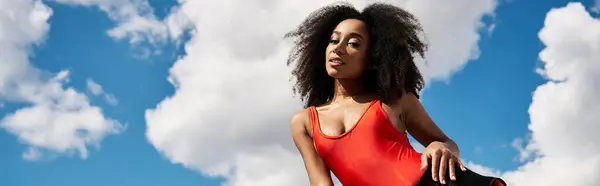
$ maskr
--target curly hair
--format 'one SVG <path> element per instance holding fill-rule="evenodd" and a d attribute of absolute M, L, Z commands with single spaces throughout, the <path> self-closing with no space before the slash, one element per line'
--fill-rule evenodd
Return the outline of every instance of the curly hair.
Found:
<path fill-rule="evenodd" d="M 288 66 L 295 62 L 292 74 L 296 81 L 293 90 L 294 94 L 300 95 L 305 107 L 322 105 L 332 98 L 334 93 L 334 79 L 327 74 L 324 63 L 325 57 L 325 52 L 330 36 L 337 25 L 347 19 L 357 19 L 363 21 L 367 27 L 371 40 L 369 49 L 367 70 L 362 75 L 365 91 L 376 93 L 384 103 L 390 103 L 405 93 L 410 92 L 418 96 L 418 92 L 424 87 L 424 80 L 414 61 L 413 53 L 419 54 L 422 58 L 426 49 L 426 44 L 418 38 L 422 30 L 421 25 L 412 14 L 398 7 L 382 3 L 375 3 L 368 6 L 360 12 L 349 3 L 341 2 L 321 8 L 310 14 L 297 28 L 286 34 L 284 38 L 294 38 L 294 45 L 287 61 Z"/>

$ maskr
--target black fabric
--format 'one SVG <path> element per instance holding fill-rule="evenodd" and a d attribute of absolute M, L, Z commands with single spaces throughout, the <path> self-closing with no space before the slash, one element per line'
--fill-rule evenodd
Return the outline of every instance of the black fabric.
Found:
<path fill-rule="evenodd" d="M 504 186 L 508 185 L 500 178 L 485 176 L 479 174 L 472 171 L 468 169 L 466 171 L 462 171 L 460 168 L 456 168 L 456 181 L 451 181 L 448 172 L 445 178 L 446 183 L 444 186 L 495 186 L 492 184 L 496 181 L 500 181 Z M 431 169 L 431 164 L 422 176 L 420 180 L 416 186 L 442 186 L 442 185 L 439 181 L 439 177 L 437 182 L 432 180 Z"/>

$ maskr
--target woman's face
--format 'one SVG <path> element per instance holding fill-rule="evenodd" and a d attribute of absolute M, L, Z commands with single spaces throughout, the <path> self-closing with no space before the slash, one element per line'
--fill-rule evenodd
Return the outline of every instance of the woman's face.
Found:
<path fill-rule="evenodd" d="M 338 24 L 330 37 L 329 43 L 326 49 L 326 70 L 329 76 L 339 79 L 352 79 L 359 78 L 362 74 L 366 66 L 368 54 L 368 46 L 369 38 L 366 26 L 363 21 L 356 19 L 347 19 Z"/>

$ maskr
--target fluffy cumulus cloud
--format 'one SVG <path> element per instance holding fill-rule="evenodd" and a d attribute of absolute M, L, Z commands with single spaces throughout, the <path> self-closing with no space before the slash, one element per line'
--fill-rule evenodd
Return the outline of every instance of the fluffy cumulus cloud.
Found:
<path fill-rule="evenodd" d="M 529 142 L 522 150 L 521 155 L 527 155 L 529 160 L 522 167 L 504 174 L 505 178 L 514 185 L 518 186 L 539 185 L 560 186 L 564 185 L 583 186 L 599 185 L 600 179 L 600 137 L 597 133 L 600 129 L 598 122 L 600 114 L 600 99 L 598 95 L 600 87 L 600 19 L 595 19 L 589 14 L 581 3 L 571 3 L 564 7 L 555 9 L 548 12 L 544 25 L 539 34 L 540 39 L 546 47 L 538 55 L 545 66 L 537 71 L 549 81 L 538 87 L 533 95 L 533 100 L 529 110 L 531 122 L 529 126 L 531 133 Z"/>
<path fill-rule="evenodd" d="M 154 108 L 146 110 L 147 137 L 151 144 L 171 161 L 210 176 L 226 177 L 226 185 L 236 186 L 253 185 L 308 185 L 301 159 L 292 143 L 289 131 L 289 123 L 292 116 L 301 106 L 299 100 L 292 97 L 290 78 L 290 69 L 284 64 L 291 44 L 281 38 L 284 34 L 294 28 L 311 12 L 332 2 L 319 0 L 287 1 L 259 0 L 237 1 L 232 0 L 210 1 L 180 0 L 180 4 L 167 19 L 166 24 L 173 35 L 177 36 L 189 28 L 193 29 L 191 38 L 185 45 L 186 55 L 177 60 L 171 69 L 169 79 L 176 89 L 174 95 L 167 97 Z M 464 0 L 448 1 L 426 0 L 397 0 L 389 2 L 407 9 L 415 14 L 421 19 L 429 40 L 428 66 L 423 67 L 427 77 L 443 79 L 461 68 L 468 60 L 478 57 L 477 45 L 480 28 L 486 26 L 480 21 L 483 16 L 492 14 L 496 6 L 496 0 Z M 359 9 L 372 1 L 350 1 Z"/>
<path fill-rule="evenodd" d="M 426 33 L 426 38 L 430 45 L 427 52 L 425 61 L 419 60 L 417 64 L 427 80 L 448 80 L 453 73 L 461 70 L 469 60 L 479 58 L 479 53 L 478 42 L 480 38 L 480 29 L 490 32 L 495 28 L 495 24 L 486 25 L 481 21 L 482 15 L 491 15 L 498 2 L 493 0 L 483 0 L 479 1 L 471 0 L 450 1 L 428 0 L 404 0 L 396 3 L 413 13 L 419 18 Z"/>
<path fill-rule="evenodd" d="M 0 6 L 0 57 L 0 100 L 27 105 L 11 113 L 7 113 L 0 121 L 0 127 L 14 135 L 23 143 L 29 146 L 28 150 L 22 154 L 24 158 L 33 160 L 42 158 L 47 154 L 78 154 L 83 158 L 88 157 L 88 147 L 97 146 L 106 135 L 119 132 L 121 125 L 116 121 L 105 117 L 100 108 L 90 105 L 87 96 L 65 85 L 68 80 L 69 71 L 62 71 L 55 74 L 35 68 L 29 61 L 29 54 L 30 48 L 42 43 L 50 27 L 47 22 L 53 11 L 39 0 L 3 0 Z"/>

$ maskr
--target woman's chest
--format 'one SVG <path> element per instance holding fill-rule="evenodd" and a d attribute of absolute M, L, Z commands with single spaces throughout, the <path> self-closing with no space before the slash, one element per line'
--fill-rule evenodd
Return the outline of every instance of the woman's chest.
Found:
<path fill-rule="evenodd" d="M 391 127 L 400 133 L 404 133 L 406 129 L 405 125 L 399 112 L 384 104 L 379 103 L 378 105 L 368 104 L 370 105 L 334 106 L 318 110 L 318 121 L 320 132 L 327 136 L 341 136 L 347 133 L 349 133 L 360 125 L 370 125 L 368 126 L 359 126 L 362 128 L 369 128 L 373 131 L 381 131 L 381 127 L 386 128 Z"/>

